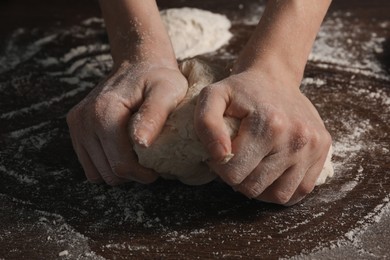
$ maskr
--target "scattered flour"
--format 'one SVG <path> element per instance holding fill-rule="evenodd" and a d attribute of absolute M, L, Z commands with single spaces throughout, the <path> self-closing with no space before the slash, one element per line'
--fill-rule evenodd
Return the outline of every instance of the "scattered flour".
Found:
<path fill-rule="evenodd" d="M 30 106 L 13 111 L 8 111 L 0 114 L 0 119 L 14 118 L 22 114 L 29 115 L 38 110 L 50 109 L 53 104 L 62 102 L 92 87 L 94 82 L 108 73 L 112 65 L 107 42 L 85 43 L 84 39 L 104 34 L 104 24 L 100 18 L 90 18 L 73 28 L 37 36 L 28 44 L 22 41 L 29 32 L 24 29 L 17 30 L 6 43 L 6 47 L 0 58 L 0 74 L 11 70 L 29 60 L 46 74 L 68 84 L 69 89 L 46 101 L 40 101 Z M 325 21 L 310 57 L 310 62 L 318 69 L 332 69 L 353 74 L 351 80 L 360 75 L 382 80 L 389 81 L 388 74 L 377 59 L 377 55 L 383 53 L 383 37 L 375 34 L 367 35 L 348 19 L 348 14 L 335 13 Z M 67 190 L 88 194 L 85 199 L 85 203 L 92 202 L 96 210 L 103 210 L 100 222 L 93 224 L 97 226 L 107 224 L 106 221 L 119 219 L 121 225 L 136 224 L 142 227 L 161 231 L 168 240 L 181 242 L 199 236 L 205 237 L 213 231 L 213 226 L 197 227 L 189 230 L 167 227 L 164 223 L 165 219 L 152 214 L 148 211 L 148 204 L 153 198 L 153 192 L 138 186 L 127 189 L 116 188 L 107 190 L 103 187 L 91 187 L 87 184 L 81 182 Z M 340 191 L 327 193 L 326 187 L 318 194 L 318 198 L 331 198 L 327 200 L 315 200 L 316 204 L 321 203 L 322 211 L 307 215 L 308 219 L 299 219 L 292 214 L 286 219 L 278 219 L 281 215 L 277 212 L 272 212 L 276 230 L 284 234 L 291 230 L 298 230 L 306 225 L 323 217 L 329 216 L 327 209 L 332 202 L 345 198 L 365 179 L 367 169 L 357 165 L 353 176 L 342 184 Z M 335 167 L 337 172 L 345 171 L 367 145 L 363 140 L 364 136 L 375 130 L 370 120 L 359 120 L 345 116 L 344 128 L 349 130 L 339 136 L 334 145 L 334 153 L 337 158 Z M 74 249 L 80 246 L 87 251 L 86 256 L 91 255 L 95 257 L 87 245 L 88 238 L 74 230 L 61 216 L 43 211 L 33 211 L 37 216 L 37 226 L 44 226 L 49 234 L 47 240 L 57 239 L 61 247 L 55 254 L 68 251 L 68 257 L 76 256 Z M 387 196 L 375 209 L 368 211 L 364 218 L 338 240 L 330 241 L 331 247 L 339 247 L 348 243 L 356 245 L 359 250 L 360 236 L 370 224 L 378 222 L 389 209 L 389 200 Z M 14 178 L 23 188 L 38 187 L 32 191 L 32 196 L 47 196 L 43 193 L 39 194 L 39 189 L 46 191 L 47 187 L 40 187 L 40 180 L 47 184 L 47 180 L 42 178 L 38 170 L 34 169 L 27 174 L 24 169 L 12 169 L 4 166 L 0 157 L 0 174 Z M 230 240 L 238 239 L 247 232 L 252 232 L 252 245 L 256 240 L 276 238 L 262 233 L 262 230 L 244 232 L 237 221 L 228 224 L 233 237 L 228 235 L 217 243 L 226 243 Z M 370 102 L 378 102 L 384 105 L 390 105 L 390 100 L 387 92 L 381 89 L 368 89 L 357 89 L 356 93 Z M 82 39 L 72 48 L 57 56 L 46 52 L 46 47 L 63 38 Z M 42 122 L 10 133 L 14 139 L 23 138 L 45 127 L 48 122 Z M 136 245 L 106 241 L 105 248 L 126 248 L 131 251 L 146 251 L 151 249 L 149 244 Z M 246 16 L 244 20 L 235 20 L 235 24 L 255 25 L 264 7 L 260 6 L 256 11 L 253 7 L 253 16 Z M 320 75 L 305 78 L 302 85 L 326 86 L 327 80 Z M 224 42 L 229 41 L 228 22 L 224 16 L 218 16 L 221 22 L 225 24 L 220 31 L 225 33 Z M 305 214 L 311 205 L 310 200 L 294 209 L 300 214 Z M 30 144 L 38 149 L 43 148 L 45 139 Z M 180 227 L 189 220 L 179 216 L 177 222 Z M 218 215 L 224 216 L 229 215 L 231 208 L 219 211 Z M 179 196 L 180 190 L 166 199 L 167 204 L 171 203 L 174 196 Z M 387 30 L 390 26 L 388 22 L 381 22 L 380 27 Z M 313 251 L 328 248 L 329 244 L 321 244 Z M 303 239 L 286 235 L 286 241 Z M 215 252 L 219 256 L 234 256 L 234 254 Z M 357 47 L 357 38 L 364 38 L 362 45 Z M 236 56 L 230 53 L 222 54 L 232 60 Z M 0 92 L 8 86 L 0 81 Z M 76 247 L 70 249 L 65 246 L 68 241 Z M 383 154 L 389 154 L 389 148 L 382 147 Z M 195 211 L 189 218 L 197 220 Z M 282 213 L 284 217 L 291 211 L 286 210 Z M 235 205 L 234 210 L 239 210 L 240 205 Z M 56 177 L 56 171 L 52 169 L 51 173 Z M 80 209 L 81 214 L 89 213 Z M 16 151 L 16 156 L 24 153 Z M 52 189 L 59 189 L 54 184 Z M 340 226 L 346 223 L 335 223 Z M 344 215 L 339 218 L 349 217 Z M 267 250 L 261 253 L 267 254 Z"/>
<path fill-rule="evenodd" d="M 364 243 L 367 243 L 367 239 L 365 236 L 372 240 L 366 233 L 375 223 L 379 223 L 384 216 L 387 216 L 388 219 L 390 215 L 390 201 L 389 197 L 385 197 L 380 205 L 379 204 L 356 224 L 357 227 L 345 233 L 343 237 L 335 241 L 329 241 L 329 244 L 326 245 L 322 244 L 313 249 L 308 252 L 303 252 L 299 255 L 287 259 L 292 259 L 296 260 L 303 259 L 321 259 L 325 256 L 332 259 L 342 256 L 342 252 L 356 252 L 359 259 L 363 259 L 368 256 L 374 259 L 381 258 L 373 253 L 367 252 L 364 248 Z M 380 240 L 373 243 L 382 243 Z M 334 249 L 340 249 L 341 251 L 339 254 L 337 250 Z M 351 257 L 351 253 L 345 255 Z M 366 255 L 362 257 L 360 254 Z M 383 240 L 383 237 L 379 238 Z"/>
<path fill-rule="evenodd" d="M 38 184 L 38 181 L 33 178 L 33 177 L 25 175 L 19 174 L 16 172 L 12 170 L 6 169 L 5 166 L 1 165 L 0 165 L 0 171 L 1 173 L 12 177 L 16 179 L 20 183 L 29 185 Z"/>
<path fill-rule="evenodd" d="M 309 57 L 309 62 L 315 62 L 317 67 L 326 68 L 333 68 L 339 70 L 390 81 L 390 76 L 379 62 L 377 56 L 378 50 L 382 50 L 382 46 L 386 38 L 373 33 L 367 37 L 367 32 L 361 29 L 358 24 L 353 22 L 348 19 L 344 19 L 349 15 L 334 12 L 331 19 L 325 20 L 314 44 L 312 52 Z M 385 30 L 387 27 L 383 27 Z"/>

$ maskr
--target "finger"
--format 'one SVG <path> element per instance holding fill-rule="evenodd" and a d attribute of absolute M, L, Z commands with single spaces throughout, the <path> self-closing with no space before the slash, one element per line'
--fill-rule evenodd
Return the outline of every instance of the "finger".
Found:
<path fill-rule="evenodd" d="M 284 205 L 289 206 L 296 204 L 304 198 L 310 193 L 312 192 L 315 186 L 315 184 L 323 169 L 324 164 L 327 156 L 326 155 L 328 154 L 324 154 L 312 167 L 311 166 L 305 175 L 303 179 L 292 196 L 288 203 Z"/>
<path fill-rule="evenodd" d="M 155 181 L 158 177 L 157 173 L 140 165 L 132 147 L 127 127 L 129 117 L 127 110 L 118 110 L 116 116 L 116 125 L 107 130 L 107 128 L 103 131 L 98 131 L 98 135 L 105 154 L 110 167 L 115 176 L 121 179 L 131 180 L 146 184 Z"/>
<path fill-rule="evenodd" d="M 284 172 L 280 178 L 279 178 L 262 193 L 257 199 L 262 201 L 284 205 L 289 202 L 291 198 L 296 190 L 299 184 L 302 180 L 307 170 L 302 164 L 295 164 L 289 168 Z"/>
<path fill-rule="evenodd" d="M 262 160 L 268 155 L 275 154 L 284 149 L 283 145 L 286 141 L 288 137 L 286 133 L 286 127 L 284 126 L 281 118 L 272 115 L 267 112 L 267 117 L 258 113 L 251 113 L 246 115 L 241 121 L 239 131 L 232 143 L 232 153 L 236 155 L 225 165 L 215 165 L 213 168 L 227 183 L 234 186 L 239 184 L 252 173 Z M 237 104 L 236 104 L 229 107 L 230 114 L 237 110 L 240 114 L 245 108 L 243 107 L 237 107 Z M 232 109 L 230 108 L 236 105 L 236 108 Z M 287 155 L 285 158 L 289 158 Z"/>
<path fill-rule="evenodd" d="M 165 80 L 154 83 L 150 86 L 146 88 L 145 99 L 139 110 L 133 118 L 131 131 L 133 140 L 137 143 L 147 148 L 154 141 L 161 131 L 169 114 L 175 109 L 178 103 L 183 97 L 185 93 L 184 91 L 177 91 L 177 89 L 185 89 L 178 86 L 173 86 L 170 81 Z"/>
<path fill-rule="evenodd" d="M 92 183 L 99 183 L 103 182 L 103 178 L 100 176 L 99 172 L 96 168 L 94 164 L 92 162 L 87 152 L 82 148 L 78 150 L 77 154 L 80 162 L 82 166 L 86 176 L 89 182 L 90 181 Z"/>
<path fill-rule="evenodd" d="M 85 143 L 85 148 L 93 164 L 94 164 L 100 175 L 107 184 L 111 186 L 116 186 L 123 183 L 124 181 L 119 178 L 115 175 L 111 169 L 110 165 L 105 155 L 102 147 L 97 137 L 95 138 L 90 137 Z"/>
<path fill-rule="evenodd" d="M 212 161 L 221 162 L 231 155 L 231 141 L 228 129 L 224 121 L 224 115 L 228 101 L 228 96 L 221 85 L 213 84 L 205 88 L 200 93 L 197 102 L 195 113 L 195 129 L 199 138 L 204 145 L 206 150 L 209 154 Z"/>
<path fill-rule="evenodd" d="M 234 187 L 235 190 L 239 191 L 245 195 L 250 198 L 255 198 L 259 196 L 268 187 L 277 179 L 291 166 L 291 162 L 281 153 L 277 153 L 265 157 L 253 171 L 242 183 Z"/>
<path fill-rule="evenodd" d="M 99 174 L 98 170 L 96 168 L 93 164 L 88 154 L 83 147 L 80 146 L 76 140 L 75 136 L 74 135 L 73 129 L 68 122 L 69 126 L 69 132 L 71 137 L 72 145 L 80 163 L 88 180 L 89 181 L 93 183 L 101 183 L 103 180 Z"/>

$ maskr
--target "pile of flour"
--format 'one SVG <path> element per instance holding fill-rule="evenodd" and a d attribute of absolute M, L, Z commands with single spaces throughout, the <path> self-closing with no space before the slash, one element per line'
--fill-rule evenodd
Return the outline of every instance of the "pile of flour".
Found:
<path fill-rule="evenodd" d="M 231 23 L 224 15 L 218 14 L 203 10 L 192 8 L 174 8 L 161 11 L 160 13 L 161 17 L 171 39 L 175 53 L 177 59 L 183 59 L 206 53 L 215 51 L 228 42 L 232 36 L 229 30 Z"/>

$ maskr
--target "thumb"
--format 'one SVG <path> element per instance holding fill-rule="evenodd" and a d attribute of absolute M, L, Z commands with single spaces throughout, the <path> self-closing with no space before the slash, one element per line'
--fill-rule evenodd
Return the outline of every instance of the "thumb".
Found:
<path fill-rule="evenodd" d="M 134 142 L 142 146 L 146 147 L 150 146 L 157 137 L 161 131 L 169 114 L 174 110 L 182 96 L 178 95 L 177 91 L 173 91 L 172 83 L 168 81 L 160 81 L 146 89 L 146 96 L 144 101 L 137 113 L 133 117 L 131 125 L 131 136 Z"/>
<path fill-rule="evenodd" d="M 222 89 L 214 85 L 212 85 L 205 88 L 200 92 L 195 112 L 195 129 L 197 134 L 210 156 L 213 162 L 225 163 L 233 157 L 232 153 L 231 142 L 229 130 L 225 123 L 224 116 L 228 100 L 227 96 Z"/>

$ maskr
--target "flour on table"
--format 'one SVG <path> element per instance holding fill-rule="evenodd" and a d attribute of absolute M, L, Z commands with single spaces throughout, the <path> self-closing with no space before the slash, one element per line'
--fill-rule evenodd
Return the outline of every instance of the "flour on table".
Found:
<path fill-rule="evenodd" d="M 194 8 L 174 8 L 161 11 L 160 14 L 163 22 L 171 39 L 176 58 L 181 59 L 187 58 L 206 53 L 215 51 L 228 42 L 232 35 L 229 31 L 231 24 L 229 20 L 223 15 L 214 13 L 207 11 Z"/>
<path fill-rule="evenodd" d="M 219 79 L 223 69 L 216 67 L 212 67 L 202 60 L 196 59 L 191 59 L 181 63 L 180 68 L 183 74 L 187 78 L 189 87 L 186 96 L 176 109 L 171 114 L 167 120 L 162 132 L 155 142 L 150 147 L 144 148 L 134 144 L 134 149 L 138 156 L 140 164 L 152 169 L 161 174 L 162 177 L 168 179 L 177 179 L 186 184 L 193 185 L 199 185 L 208 183 L 217 177 L 208 166 L 206 162 L 210 157 L 197 137 L 194 128 L 194 112 L 198 95 L 201 89 Z M 331 163 L 331 149 L 321 175 L 317 181 L 317 185 L 324 183 L 327 177 L 333 175 L 333 167 Z M 239 127 L 239 120 L 227 117 L 225 117 L 225 125 L 230 134 L 233 139 Z M 235 155 L 228 155 L 226 162 Z"/>

